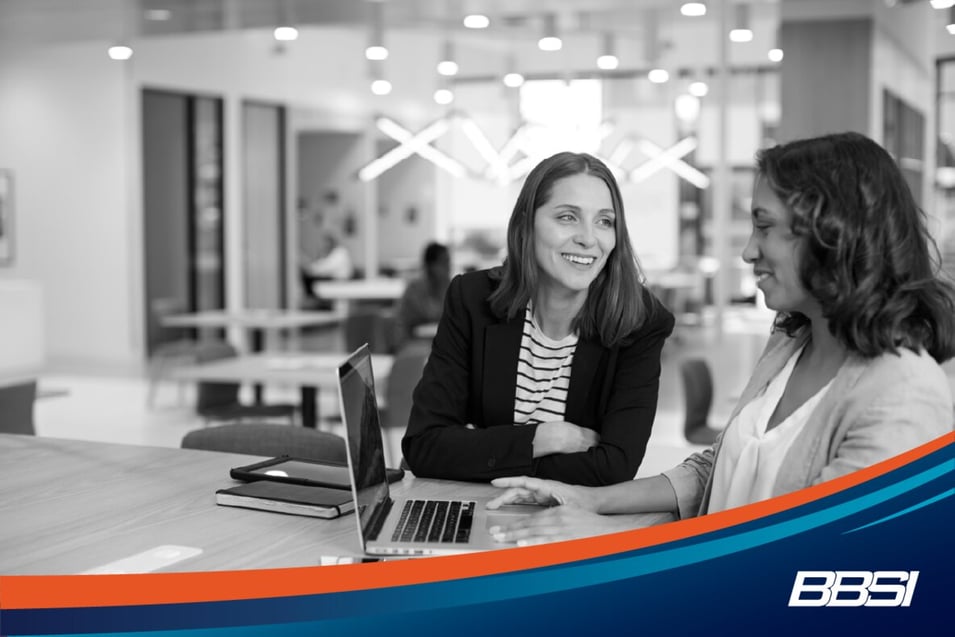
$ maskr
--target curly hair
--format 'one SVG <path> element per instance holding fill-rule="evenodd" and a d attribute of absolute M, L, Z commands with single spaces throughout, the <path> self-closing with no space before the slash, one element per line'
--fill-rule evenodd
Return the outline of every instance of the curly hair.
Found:
<path fill-rule="evenodd" d="M 792 232 L 803 237 L 800 277 L 803 286 L 819 301 L 832 334 L 848 349 L 869 358 L 904 347 L 917 352 L 924 347 L 937 362 L 944 362 L 955 354 L 955 286 L 941 273 L 939 251 L 928 231 L 924 212 L 919 208 L 898 165 L 881 146 L 861 134 L 849 132 L 795 141 L 758 152 L 757 172 L 793 213 Z M 810 321 L 805 315 L 795 312 L 778 314 L 774 325 L 791 336 Z"/>
<path fill-rule="evenodd" d="M 657 308 L 645 305 L 643 277 L 629 238 L 621 194 L 616 179 L 604 163 L 587 153 L 560 152 L 542 161 L 528 175 L 519 194 L 510 218 L 507 231 L 507 256 L 499 272 L 500 283 L 489 299 L 492 309 L 497 315 L 512 318 L 523 311 L 538 287 L 539 275 L 534 246 L 534 221 L 536 209 L 547 203 L 557 180 L 580 174 L 592 175 L 602 180 L 609 188 L 616 218 L 615 224 L 616 244 L 603 269 L 590 285 L 584 305 L 572 322 L 572 327 L 584 337 L 597 339 L 606 347 L 627 343 L 630 334 L 639 328 Z"/>

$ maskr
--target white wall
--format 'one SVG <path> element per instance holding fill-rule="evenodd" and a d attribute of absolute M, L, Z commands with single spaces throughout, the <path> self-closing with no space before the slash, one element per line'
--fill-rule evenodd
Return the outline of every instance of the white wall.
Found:
<path fill-rule="evenodd" d="M 131 169 L 128 160 L 132 142 L 127 137 L 126 87 L 125 68 L 107 59 L 104 44 L 69 45 L 47 51 L 22 54 L 7 50 L 0 58 L 0 164 L 15 174 L 16 262 L 13 267 L 0 269 L 0 276 L 32 280 L 41 286 L 45 300 L 45 338 L 51 363 L 76 364 L 93 360 L 113 367 L 128 361 L 140 326 L 132 324 L 129 291 L 142 283 L 131 281 L 130 219 L 134 212 L 128 208 L 127 191 Z"/>

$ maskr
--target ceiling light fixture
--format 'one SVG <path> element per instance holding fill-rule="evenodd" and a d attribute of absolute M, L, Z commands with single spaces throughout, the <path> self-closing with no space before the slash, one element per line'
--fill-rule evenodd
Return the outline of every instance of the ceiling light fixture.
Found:
<path fill-rule="evenodd" d="M 955 4 L 955 0 L 931 0 L 930 5 L 935 9 L 941 9 L 952 8 Z"/>
<path fill-rule="evenodd" d="M 274 29 L 273 34 L 274 39 L 278 41 L 293 41 L 297 39 L 299 34 L 297 28 L 290 26 L 279 26 Z"/>
<path fill-rule="evenodd" d="M 768 53 L 768 59 L 773 62 L 778 62 L 782 61 L 784 57 L 784 53 L 782 49 L 778 48 L 773 48 Z"/>
<path fill-rule="evenodd" d="M 453 76 L 457 74 L 459 69 L 458 65 L 454 60 L 454 44 L 449 40 L 445 40 L 443 48 L 443 55 L 437 66 L 437 72 L 443 76 Z"/>
<path fill-rule="evenodd" d="M 651 9 L 646 11 L 645 24 L 646 33 L 645 38 L 645 56 L 647 64 L 651 69 L 647 76 L 650 81 L 657 84 L 661 84 L 669 81 L 669 73 L 662 66 L 659 61 L 659 45 L 658 16 L 655 10 Z"/>
<path fill-rule="evenodd" d="M 108 55 L 112 60 L 123 61 L 130 59 L 133 54 L 133 49 L 126 45 L 115 45 L 108 48 Z"/>
<path fill-rule="evenodd" d="M 750 27 L 750 8 L 748 4 L 740 3 L 735 6 L 735 15 L 736 13 L 735 27 L 729 32 L 729 39 L 734 42 L 739 43 L 745 43 L 753 40 L 753 32 Z"/>
<path fill-rule="evenodd" d="M 384 60 L 388 58 L 389 52 L 384 43 L 383 10 L 383 3 L 369 0 L 368 4 L 370 7 L 370 41 L 368 46 L 365 51 L 366 58 L 370 60 Z"/>
<path fill-rule="evenodd" d="M 486 15 L 480 14 L 471 14 L 464 17 L 463 24 L 466 28 L 473 29 L 484 29 L 489 27 L 490 21 Z"/>
<path fill-rule="evenodd" d="M 433 98 L 436 103 L 440 105 L 446 105 L 451 104 L 454 100 L 454 95 L 452 91 L 446 88 L 442 88 L 435 91 Z"/>
<path fill-rule="evenodd" d="M 707 10 L 705 3 L 701 2 L 685 2 L 681 7 L 681 14 L 688 17 L 699 17 L 705 15 Z"/>
<path fill-rule="evenodd" d="M 544 23 L 543 36 L 538 43 L 539 49 L 543 51 L 559 51 L 562 47 L 562 40 L 557 36 L 556 19 L 553 14 L 549 14 L 544 17 Z"/>
<path fill-rule="evenodd" d="M 700 98 L 706 96 L 708 93 L 708 86 L 705 82 L 701 81 L 693 81 L 688 87 L 688 91 L 690 95 Z"/>
<path fill-rule="evenodd" d="M 371 90 L 373 94 L 381 96 L 389 94 L 392 90 L 392 84 L 388 80 L 382 79 L 375 79 L 371 84 Z"/>
<path fill-rule="evenodd" d="M 449 130 L 450 122 L 447 118 L 442 118 L 414 134 L 387 117 L 381 117 L 376 122 L 377 128 L 400 144 L 374 160 L 359 170 L 358 175 L 362 181 L 370 181 L 408 157 L 417 154 L 457 177 L 464 177 L 467 172 L 463 165 L 431 145 L 431 142 L 445 134 Z"/>
<path fill-rule="evenodd" d="M 618 68 L 619 64 L 619 60 L 615 53 L 615 39 L 612 33 L 605 33 L 603 36 L 603 46 L 602 53 L 596 61 L 597 67 L 603 70 L 613 70 Z"/>
<path fill-rule="evenodd" d="M 514 72 L 510 72 L 505 74 L 503 78 L 503 83 L 507 86 L 511 88 L 517 88 L 521 86 L 524 82 L 524 77 L 520 73 Z"/>

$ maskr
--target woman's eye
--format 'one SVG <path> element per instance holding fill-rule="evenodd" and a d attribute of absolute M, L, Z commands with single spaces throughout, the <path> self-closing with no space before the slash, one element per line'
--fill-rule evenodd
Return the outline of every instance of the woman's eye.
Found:
<path fill-rule="evenodd" d="M 560 215 L 559 214 L 558 219 L 562 221 L 573 221 L 575 220 L 575 216 L 573 214 L 569 213 L 564 213 Z"/>
<path fill-rule="evenodd" d="M 598 224 L 604 227 L 610 228 L 614 227 L 614 219 L 612 219 L 607 217 L 603 217 L 598 220 Z"/>

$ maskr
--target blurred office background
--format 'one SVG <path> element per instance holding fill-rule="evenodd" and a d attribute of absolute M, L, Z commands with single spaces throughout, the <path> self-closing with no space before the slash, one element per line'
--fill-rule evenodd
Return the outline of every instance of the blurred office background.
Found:
<path fill-rule="evenodd" d="M 166 387 L 154 405 L 145 400 L 151 359 L 174 335 L 161 322 L 161 312 L 303 308 L 299 261 L 318 232 L 338 235 L 352 256 L 358 278 L 406 280 L 416 274 L 422 248 L 433 239 L 450 245 L 454 272 L 499 264 L 507 219 L 525 173 L 541 158 L 564 148 L 595 153 L 609 163 L 621 182 L 631 234 L 649 281 L 681 320 L 664 354 L 659 437 L 681 445 L 685 390 L 678 372 L 686 357 L 704 357 L 715 369 L 714 419 L 726 414 L 754 362 L 772 321 L 739 254 L 748 236 L 753 155 L 763 146 L 825 132 L 856 129 L 878 140 L 898 159 L 923 207 L 950 271 L 955 258 L 955 39 L 953 1 L 906 0 L 505 0 L 0 0 L 0 379 L 39 378 L 35 416 L 37 434 L 174 445 L 196 423 L 193 388 Z M 264 345 L 275 350 L 344 351 L 334 327 L 278 337 Z M 243 351 L 251 347 L 247 333 L 233 327 L 223 334 Z M 188 338 L 222 337 L 217 330 L 189 330 Z M 295 388 L 269 387 L 278 399 Z"/>

